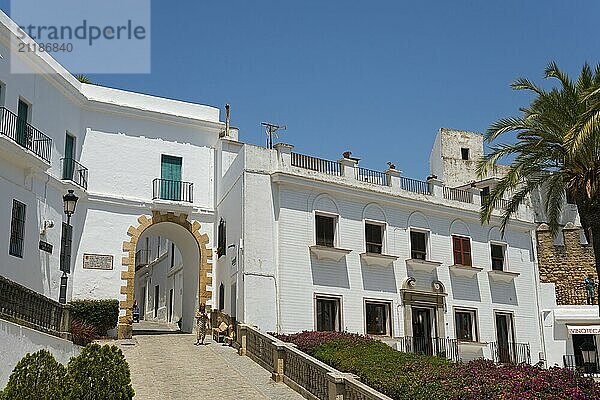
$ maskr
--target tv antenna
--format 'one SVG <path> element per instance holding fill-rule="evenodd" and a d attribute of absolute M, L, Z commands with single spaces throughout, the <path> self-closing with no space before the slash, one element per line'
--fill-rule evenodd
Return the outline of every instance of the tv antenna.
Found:
<path fill-rule="evenodd" d="M 262 122 L 261 125 L 265 127 L 267 137 L 266 142 L 267 148 L 272 149 L 273 147 L 273 137 L 274 135 L 276 139 L 279 137 L 277 133 L 280 130 L 286 130 L 287 126 L 284 125 L 282 126 L 267 122 Z"/>

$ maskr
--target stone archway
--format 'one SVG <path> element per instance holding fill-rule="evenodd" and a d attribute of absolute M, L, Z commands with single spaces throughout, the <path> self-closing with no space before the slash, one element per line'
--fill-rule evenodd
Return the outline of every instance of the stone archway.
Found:
<path fill-rule="evenodd" d="M 186 213 L 177 214 L 170 212 L 162 213 L 158 211 L 153 211 L 151 217 L 143 215 L 138 218 L 139 226 L 129 226 L 127 233 L 130 239 L 123 242 L 123 252 L 128 253 L 122 260 L 123 270 L 121 273 L 121 279 L 127 282 L 122 286 L 120 292 L 126 296 L 125 300 L 120 302 L 120 308 L 126 312 L 119 317 L 118 326 L 118 339 L 131 338 L 132 334 L 132 313 L 134 297 L 135 257 L 137 243 L 143 232 L 151 226 L 158 223 L 169 222 L 177 224 L 189 231 L 197 243 L 200 254 L 199 270 L 198 295 L 199 302 L 206 304 L 212 297 L 212 292 L 206 288 L 212 284 L 212 278 L 207 275 L 212 271 L 212 267 L 209 261 L 212 257 L 212 249 L 205 247 L 209 241 L 209 235 L 200 233 L 201 224 L 197 221 L 190 222 Z"/>

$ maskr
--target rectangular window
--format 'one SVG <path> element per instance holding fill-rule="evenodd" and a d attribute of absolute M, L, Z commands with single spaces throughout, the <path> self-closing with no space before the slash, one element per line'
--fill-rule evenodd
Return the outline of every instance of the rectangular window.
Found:
<path fill-rule="evenodd" d="M 16 200 L 13 200 L 12 211 L 11 226 L 10 237 L 9 254 L 18 257 L 23 258 L 23 250 L 25 223 L 25 219 L 26 205 Z"/>
<path fill-rule="evenodd" d="M 454 265 L 472 266 L 470 238 L 459 236 L 452 236 L 453 243 Z"/>
<path fill-rule="evenodd" d="M 383 226 L 379 224 L 365 223 L 366 252 L 368 253 L 372 253 L 383 254 Z"/>
<path fill-rule="evenodd" d="M 225 221 L 221 217 L 218 227 L 217 254 L 218 258 L 226 254 L 226 247 L 227 249 L 226 240 L 226 225 Z"/>
<path fill-rule="evenodd" d="M 469 149 L 467 148 L 461 148 L 461 156 L 462 160 L 469 160 Z"/>
<path fill-rule="evenodd" d="M 456 338 L 459 340 L 472 341 L 477 341 L 476 316 L 475 311 L 465 310 L 456 310 L 455 313 Z"/>
<path fill-rule="evenodd" d="M 426 260 L 427 256 L 427 250 L 426 252 L 427 242 L 427 235 L 425 232 L 413 231 L 411 229 L 410 234 L 411 254 L 411 258 L 414 259 Z"/>
<path fill-rule="evenodd" d="M 504 270 L 504 260 L 505 248 L 503 245 L 495 244 L 491 244 L 491 252 L 492 268 L 493 270 L 502 271 Z"/>
<path fill-rule="evenodd" d="M 329 247 L 334 247 L 335 231 L 335 225 L 336 221 L 335 217 L 316 214 L 315 216 L 316 234 L 316 244 L 319 245 Z"/>
<path fill-rule="evenodd" d="M 340 299 L 333 297 L 316 297 L 316 327 L 317 331 L 341 331 L 341 318 Z"/>
<path fill-rule="evenodd" d="M 378 335 L 390 335 L 391 331 L 390 326 L 390 305 L 389 303 L 365 301 L 366 311 L 366 326 L 367 334 Z"/>

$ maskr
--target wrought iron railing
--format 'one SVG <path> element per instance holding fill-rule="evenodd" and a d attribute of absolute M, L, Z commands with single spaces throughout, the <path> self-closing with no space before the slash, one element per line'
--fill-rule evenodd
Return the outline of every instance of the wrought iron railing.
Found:
<path fill-rule="evenodd" d="M 356 167 L 356 179 L 360 181 L 366 182 L 378 185 L 387 186 L 388 184 L 388 177 L 385 173 L 378 171 L 368 169 L 359 167 Z"/>
<path fill-rule="evenodd" d="M 65 337 L 69 334 L 71 327 L 69 306 L 61 304 L 19 284 L 1 276 L 0 277 L 0 318 L 7 320 L 38 330 L 57 336 Z"/>
<path fill-rule="evenodd" d="M 504 344 L 496 342 L 491 342 L 489 344 L 493 359 L 493 362 L 505 364 L 531 364 L 530 347 L 528 343 L 506 343 Z"/>
<path fill-rule="evenodd" d="M 342 172 L 341 165 L 337 162 L 296 153 L 291 152 L 291 165 L 294 166 L 310 170 L 328 174 L 337 176 L 341 176 Z"/>
<path fill-rule="evenodd" d="M 398 351 L 410 353 L 422 354 L 432 356 L 443 357 L 453 361 L 459 361 L 459 355 L 458 340 L 446 338 L 417 337 L 408 336 L 399 338 L 397 346 Z"/>
<path fill-rule="evenodd" d="M 88 183 L 88 169 L 74 159 L 70 158 L 61 158 L 62 166 L 62 180 L 69 180 L 73 182 L 84 189 L 87 189 Z"/>
<path fill-rule="evenodd" d="M 587 289 L 584 284 L 568 287 L 556 287 L 556 297 L 558 305 L 597 305 L 597 292 L 598 288 L 596 286 L 592 291 Z"/>
<path fill-rule="evenodd" d="M 193 203 L 193 183 L 174 180 L 156 178 L 153 181 L 153 199 L 158 199 L 188 202 Z"/>
<path fill-rule="evenodd" d="M 421 181 L 405 177 L 401 177 L 400 181 L 400 185 L 401 189 L 412 192 L 421 194 L 430 195 L 432 192 L 428 183 L 428 182 Z"/>
<path fill-rule="evenodd" d="M 135 269 L 136 271 L 145 266 L 146 265 L 148 265 L 149 261 L 150 250 L 146 249 L 141 249 L 136 251 L 135 258 Z"/>
<path fill-rule="evenodd" d="M 52 145 L 52 139 L 16 115 L 5 107 L 0 107 L 0 134 L 5 135 L 22 147 L 32 152 L 44 160 L 49 163 L 50 161 Z"/>
<path fill-rule="evenodd" d="M 593 355 L 591 355 L 591 359 L 585 359 L 582 354 L 574 355 L 563 355 L 563 359 L 564 367 L 568 369 L 575 370 L 579 371 L 585 374 L 596 376 L 600 376 L 600 361 L 598 357 L 597 352 L 593 352 Z"/>
<path fill-rule="evenodd" d="M 443 190 L 444 199 L 457 201 L 465 203 L 473 203 L 473 195 L 471 192 L 459 189 L 447 187 L 444 187 Z"/>

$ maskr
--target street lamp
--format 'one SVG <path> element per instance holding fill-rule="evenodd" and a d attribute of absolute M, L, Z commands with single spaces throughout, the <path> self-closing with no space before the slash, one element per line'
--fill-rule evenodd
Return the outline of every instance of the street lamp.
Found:
<path fill-rule="evenodd" d="M 70 224 L 70 219 L 75 210 L 78 199 L 73 190 L 68 190 L 68 193 L 63 196 L 64 212 L 67 216 L 67 222 L 62 224 L 61 252 L 60 255 L 60 269 L 62 272 L 60 287 L 59 300 L 60 303 L 65 304 L 66 300 L 68 273 L 70 273 L 71 259 L 72 227 Z"/>

